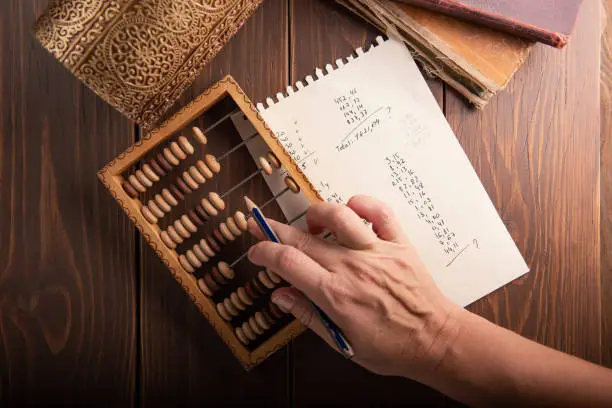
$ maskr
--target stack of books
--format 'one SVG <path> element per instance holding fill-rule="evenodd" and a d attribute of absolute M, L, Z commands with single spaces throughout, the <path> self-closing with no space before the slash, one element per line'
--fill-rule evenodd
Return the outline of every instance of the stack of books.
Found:
<path fill-rule="evenodd" d="M 515 73 L 525 61 L 535 42 L 539 42 L 562 49 L 568 42 L 576 20 L 581 0 L 554 0 L 543 2 L 528 0 L 514 0 L 510 2 L 503 0 L 485 1 L 475 0 L 335 0 L 389 36 L 398 38 L 405 42 L 428 74 L 438 77 L 455 89 L 477 108 L 483 108 L 494 95 L 505 88 Z"/>

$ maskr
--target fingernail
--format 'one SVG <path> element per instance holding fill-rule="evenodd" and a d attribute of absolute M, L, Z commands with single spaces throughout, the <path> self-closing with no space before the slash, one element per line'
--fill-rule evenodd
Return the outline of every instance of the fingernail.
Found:
<path fill-rule="evenodd" d="M 295 298 L 292 296 L 284 294 L 279 294 L 281 295 L 273 295 L 272 297 L 272 301 L 280 308 L 285 312 L 290 312 L 292 309 L 295 303 Z"/>

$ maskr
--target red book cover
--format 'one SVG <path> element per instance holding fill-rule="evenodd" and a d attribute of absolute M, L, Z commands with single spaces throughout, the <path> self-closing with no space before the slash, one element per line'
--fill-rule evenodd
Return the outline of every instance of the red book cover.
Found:
<path fill-rule="evenodd" d="M 407 3 L 438 11 L 447 14 L 481 24 L 531 40 L 541 42 L 562 49 L 567 43 L 574 27 L 582 0 L 399 0 Z"/>

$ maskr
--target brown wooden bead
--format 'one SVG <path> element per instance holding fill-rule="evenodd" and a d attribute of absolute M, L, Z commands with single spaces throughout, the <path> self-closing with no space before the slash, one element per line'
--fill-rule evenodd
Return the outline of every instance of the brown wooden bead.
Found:
<path fill-rule="evenodd" d="M 207 181 L 205 177 L 195 166 L 191 166 L 188 171 L 189 171 L 190 176 L 199 184 L 203 184 Z"/>
<path fill-rule="evenodd" d="M 251 328 L 257 335 L 261 335 L 263 334 L 263 330 L 258 324 L 255 320 L 253 316 L 248 319 L 248 323 Z"/>
<path fill-rule="evenodd" d="M 267 160 L 267 159 L 263 157 L 259 157 L 258 162 L 259 160 L 260 167 L 264 172 L 265 174 L 270 175 L 273 173 L 273 170 L 270 164 Z"/>
<path fill-rule="evenodd" d="M 160 178 L 157 174 L 152 168 L 149 164 L 144 164 L 142 168 L 142 170 L 145 175 L 148 179 L 152 181 L 157 182 L 161 179 Z"/>
<path fill-rule="evenodd" d="M 269 289 L 273 289 L 275 286 L 266 273 L 265 270 L 261 270 L 258 274 L 257 276 L 260 281 Z"/>
<path fill-rule="evenodd" d="M 264 295 L 268 292 L 264 289 L 266 288 L 261 284 L 257 278 L 256 278 L 251 281 L 256 291 L 261 295 Z"/>
<path fill-rule="evenodd" d="M 220 262 L 218 265 L 218 268 L 221 273 L 226 279 L 230 280 L 234 278 L 235 274 L 232 268 L 230 268 L 229 264 L 228 264 L 224 262 Z"/>
<path fill-rule="evenodd" d="M 218 212 L 216 208 L 205 198 L 203 198 L 200 203 L 202 207 L 209 215 L 209 216 L 214 217 L 218 215 Z"/>
<path fill-rule="evenodd" d="M 146 192 L 146 189 L 144 185 L 138 180 L 136 176 L 132 174 L 128 178 L 128 180 L 130 183 L 138 192 L 142 193 Z"/>
<path fill-rule="evenodd" d="M 162 153 L 158 153 L 157 158 L 157 160 L 166 171 L 169 172 L 171 171 L 173 167 L 166 159 Z"/>
<path fill-rule="evenodd" d="M 187 214 L 190 220 L 198 226 L 200 227 L 204 225 L 204 223 L 203 221 L 194 210 L 189 210 Z"/>
<path fill-rule="evenodd" d="M 170 236 L 167 231 L 163 231 L 160 233 L 160 237 L 166 246 L 172 249 L 174 249 L 178 246 Z"/>
<path fill-rule="evenodd" d="M 239 315 L 239 311 L 232 303 L 229 298 L 225 298 L 223 302 L 224 305 L 226 310 L 233 316 L 237 316 Z"/>
<path fill-rule="evenodd" d="M 214 192 L 210 192 L 208 196 L 208 197 L 210 201 L 215 207 L 217 209 L 222 212 L 225 208 L 225 204 L 223 200 L 218 194 Z"/>
<path fill-rule="evenodd" d="M 202 250 L 207 256 L 212 257 L 216 254 L 215 253 L 211 248 L 209 245 L 209 244 L 206 239 L 201 239 L 199 243 L 199 246 Z"/>
<path fill-rule="evenodd" d="M 176 183 L 180 189 L 184 194 L 190 194 L 192 191 L 189 187 L 182 179 L 183 178 L 177 178 Z"/>
<path fill-rule="evenodd" d="M 178 143 L 174 142 L 173 141 L 170 145 L 170 149 L 174 156 L 180 160 L 185 160 L 187 157 L 186 153 L 182 150 Z"/>
<path fill-rule="evenodd" d="M 261 312 L 264 318 L 271 327 L 273 325 L 278 321 L 272 317 L 268 311 L 269 310 L 263 309 L 262 312 Z"/>
<path fill-rule="evenodd" d="M 164 188 L 162 191 L 162 197 L 164 198 L 165 202 L 172 206 L 174 206 L 178 205 L 178 201 L 177 200 L 174 196 L 168 189 Z"/>
<path fill-rule="evenodd" d="M 201 144 L 206 145 L 207 143 L 207 139 L 203 132 L 197 127 L 193 127 L 192 129 L 195 137 Z"/>
<path fill-rule="evenodd" d="M 253 341 L 257 338 L 255 334 L 250 327 L 246 321 L 241 327 L 245 335 L 248 339 Z"/>
<path fill-rule="evenodd" d="M 219 271 L 217 267 L 213 267 L 210 273 L 215 281 L 220 285 L 226 285 L 227 283 L 227 281 Z"/>
<path fill-rule="evenodd" d="M 141 208 L 141 212 L 144 217 L 151 223 L 156 224 L 158 220 L 155 216 L 149 209 L 148 207 L 144 206 Z"/>
<path fill-rule="evenodd" d="M 234 235 L 232 233 L 226 223 L 221 223 L 219 226 L 219 230 L 224 237 L 225 238 L 229 241 L 234 241 L 235 239 Z"/>
<path fill-rule="evenodd" d="M 179 258 L 179 262 L 181 265 L 187 272 L 192 273 L 195 271 L 195 270 L 192 265 L 188 262 L 187 258 L 183 255 L 180 255 Z"/>
<path fill-rule="evenodd" d="M 223 319 L 227 321 L 231 321 L 232 320 L 232 316 L 229 315 L 226 310 L 223 304 L 222 303 L 218 303 L 216 307 L 218 313 Z"/>
<path fill-rule="evenodd" d="M 149 200 L 147 206 L 156 217 L 161 218 L 165 215 L 163 211 L 158 207 L 154 200 Z"/>
<path fill-rule="evenodd" d="M 158 162 L 155 158 L 151 158 L 151 159 L 149 162 L 154 172 L 160 177 L 164 177 L 166 174 L 166 172 L 162 168 Z"/>
<path fill-rule="evenodd" d="M 142 170 L 137 170 L 135 174 L 137 179 L 140 181 L 143 186 L 147 187 L 147 188 L 152 186 L 153 184 L 151 180 L 146 176 Z"/>
<path fill-rule="evenodd" d="M 178 139 L 178 143 L 182 150 L 186 153 L 190 155 L 194 153 L 196 151 L 195 150 L 193 146 L 188 140 L 186 137 L 181 135 Z"/>
<path fill-rule="evenodd" d="M 181 220 L 175 220 L 175 221 L 173 224 L 173 225 L 175 229 L 182 237 L 186 239 L 190 237 L 191 235 L 189 232 L 183 225 L 180 221 Z"/>
<path fill-rule="evenodd" d="M 205 282 L 212 292 L 213 293 L 217 292 L 220 288 L 220 287 L 212 278 L 210 274 L 206 274 L 204 277 Z"/>
<path fill-rule="evenodd" d="M 213 230 L 213 234 L 216 240 L 219 241 L 222 245 L 226 245 L 228 243 L 222 235 L 218 228 L 216 228 Z"/>
<path fill-rule="evenodd" d="M 193 250 L 188 250 L 185 254 L 185 256 L 191 265 L 195 268 L 199 268 L 203 265 L 199 259 L 196 255 Z"/>
<path fill-rule="evenodd" d="M 163 149 L 163 154 L 165 158 L 171 165 L 176 166 L 180 163 L 179 159 L 174 155 L 170 149 L 166 147 L 166 148 Z"/>
<path fill-rule="evenodd" d="M 170 211 L 171 209 L 170 205 L 167 202 L 160 194 L 156 194 L 154 198 L 155 203 L 157 204 L 160 209 L 166 213 Z"/>
<path fill-rule="evenodd" d="M 204 159 L 208 167 L 211 171 L 215 173 L 219 173 L 221 169 L 221 166 L 214 155 L 206 154 Z"/>
<path fill-rule="evenodd" d="M 172 225 L 168 227 L 166 231 L 167 231 L 169 235 L 175 243 L 179 244 L 183 242 L 184 241 L 183 239 L 175 229 Z"/>
<path fill-rule="evenodd" d="M 210 179 L 215 175 L 212 171 L 202 160 L 198 160 L 196 163 L 197 168 L 203 176 L 209 179 Z"/>
<path fill-rule="evenodd" d="M 137 198 L 139 197 L 139 193 L 138 192 L 129 182 L 124 180 L 122 183 L 123 188 L 126 192 L 129 195 L 133 198 Z"/>
<path fill-rule="evenodd" d="M 281 283 L 281 278 L 274 272 L 268 269 L 265 269 L 266 273 L 270 279 L 274 284 L 278 284 Z"/>
<path fill-rule="evenodd" d="M 245 335 L 244 334 L 241 327 L 237 327 L 236 329 L 235 327 L 235 334 L 236 336 L 242 344 L 247 345 L 248 345 L 249 341 Z"/>
<path fill-rule="evenodd" d="M 246 310 L 247 305 L 243 303 L 239 298 L 235 292 L 232 292 L 230 295 L 230 299 L 233 305 L 238 309 L 242 311 Z"/>
<path fill-rule="evenodd" d="M 237 296 L 238 296 L 243 303 L 247 305 L 253 305 L 253 300 L 247 293 L 244 287 L 239 287 L 236 291 Z"/>
<path fill-rule="evenodd" d="M 256 312 L 254 316 L 255 320 L 258 324 L 263 330 L 267 330 L 270 329 L 270 326 L 266 320 L 261 312 Z"/>
<path fill-rule="evenodd" d="M 176 185 L 172 184 L 170 187 L 170 189 L 173 195 L 175 195 L 178 199 L 179 200 L 183 201 L 185 197 L 183 193 Z"/>
<path fill-rule="evenodd" d="M 214 251 L 217 253 L 221 251 L 221 248 L 214 238 L 211 236 L 206 236 L 206 239 L 209 244 L 213 250 Z"/>
<path fill-rule="evenodd" d="M 209 220 L 210 218 L 209 214 L 207 214 L 205 210 L 200 206 L 197 206 L 195 210 L 200 217 L 204 220 Z"/>
<path fill-rule="evenodd" d="M 288 176 L 286 177 L 285 177 L 284 181 L 286 185 L 290 190 L 291 191 L 296 194 L 300 192 L 300 188 L 293 178 L 289 176 Z"/>
<path fill-rule="evenodd" d="M 205 279 L 198 279 L 198 286 L 203 293 L 207 296 L 211 297 L 213 294 L 209 287 L 206 284 L 204 280 Z"/>
<path fill-rule="evenodd" d="M 209 261 L 209 257 L 206 255 L 198 244 L 195 244 L 193 248 L 193 252 L 200 262 L 204 263 Z"/>
<path fill-rule="evenodd" d="M 180 219 L 183 225 L 189 232 L 193 233 L 197 232 L 197 228 L 196 226 L 190 219 L 187 214 L 183 214 Z"/>
<path fill-rule="evenodd" d="M 252 283 L 250 282 L 248 282 L 245 286 L 245 290 L 249 297 L 253 299 L 255 299 L 259 298 L 260 295 L 258 294 L 254 288 Z"/>
<path fill-rule="evenodd" d="M 275 303 L 271 302 L 270 301 L 269 306 L 270 313 L 274 318 L 279 319 L 280 319 L 283 317 L 284 313 Z"/>
<path fill-rule="evenodd" d="M 231 233 L 234 237 L 234 238 L 239 236 L 242 235 L 242 232 L 238 227 L 233 217 L 229 216 L 226 220 L 225 224 Z"/>
<path fill-rule="evenodd" d="M 248 224 L 246 216 L 242 212 L 238 211 L 235 212 L 234 219 L 236 223 L 236 224 L 241 231 L 247 231 L 248 229 Z"/>
<path fill-rule="evenodd" d="M 274 168 L 279 169 L 281 168 L 281 163 L 275 154 L 271 151 L 269 151 L 266 155 L 269 162 Z"/>
<path fill-rule="evenodd" d="M 184 173 L 183 171 L 182 177 L 183 181 L 194 191 L 199 188 L 199 184 L 193 179 L 189 173 L 190 172 L 185 171 Z"/>

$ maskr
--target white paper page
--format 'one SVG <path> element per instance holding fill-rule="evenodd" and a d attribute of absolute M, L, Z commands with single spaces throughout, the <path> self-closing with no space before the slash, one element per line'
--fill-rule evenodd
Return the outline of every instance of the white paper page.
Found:
<path fill-rule="evenodd" d="M 379 44 L 344 64 L 340 62 L 335 70 L 328 65 L 325 76 L 319 69 L 314 78 L 307 78 L 306 84 L 299 84 L 289 97 L 277 96 L 279 102 L 267 101 L 268 108 L 258 105 L 264 119 L 275 132 L 286 149 L 302 167 L 305 174 L 326 200 L 345 203 L 354 194 L 367 194 L 386 202 L 394 209 L 404 229 L 437 283 L 446 295 L 461 305 L 467 305 L 527 272 L 528 268 L 441 111 L 406 47 L 392 39 Z M 290 201 L 291 197 L 284 197 L 288 202 L 281 202 L 281 206 L 289 218 L 303 210 L 307 203 Z M 274 192 L 283 190 L 282 181 L 275 175 L 276 179 L 268 181 Z M 250 152 L 258 149 L 254 144 Z"/>

